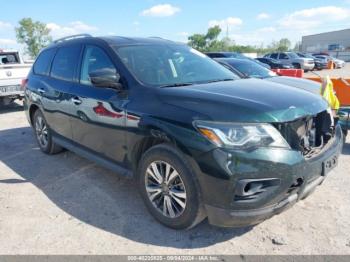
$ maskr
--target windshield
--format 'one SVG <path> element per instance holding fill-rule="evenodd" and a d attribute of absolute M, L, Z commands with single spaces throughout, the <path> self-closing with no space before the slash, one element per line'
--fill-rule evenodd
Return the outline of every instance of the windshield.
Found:
<path fill-rule="evenodd" d="M 248 61 L 239 61 L 241 62 L 237 62 L 231 63 L 233 62 L 228 62 L 231 66 L 245 75 L 252 78 L 267 78 L 277 76 L 274 72 L 256 63 Z"/>
<path fill-rule="evenodd" d="M 184 45 L 134 45 L 119 47 L 113 47 L 125 65 L 138 80 L 147 85 L 156 86 L 172 86 L 204 83 L 216 81 L 232 80 L 239 79 L 236 75 L 207 56 L 195 50 Z"/>

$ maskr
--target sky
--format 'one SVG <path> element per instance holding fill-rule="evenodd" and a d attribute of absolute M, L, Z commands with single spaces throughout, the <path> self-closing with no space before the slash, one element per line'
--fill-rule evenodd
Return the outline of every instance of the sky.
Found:
<path fill-rule="evenodd" d="M 157 36 L 172 40 L 186 42 L 188 36 L 194 33 L 205 33 L 210 26 L 219 25 L 223 31 L 220 37 L 229 36 L 238 44 L 247 45 L 267 45 L 282 38 L 287 37 L 294 43 L 301 40 L 301 36 L 305 35 L 350 28 L 350 0 L 274 0 L 183 0 L 166 0 L 162 1 L 154 0 L 100 0 L 96 1 L 70 0 L 32 0 L 28 1 L 18 0 L 2 1 L 1 7 L 0 26 L 0 48 L 21 48 L 16 43 L 14 28 L 18 25 L 20 19 L 27 17 L 46 23 L 54 39 L 68 35 L 83 33 L 89 33 L 96 36 L 102 35 L 137 36 Z"/>

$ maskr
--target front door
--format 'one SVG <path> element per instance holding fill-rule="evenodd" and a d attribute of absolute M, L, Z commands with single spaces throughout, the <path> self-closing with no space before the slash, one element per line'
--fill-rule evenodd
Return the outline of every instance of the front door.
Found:
<path fill-rule="evenodd" d="M 113 160 L 122 165 L 126 154 L 125 145 L 126 141 L 125 124 L 125 118 L 126 114 L 124 110 L 126 101 L 116 89 L 99 87 L 93 86 L 89 77 L 89 73 L 103 69 L 117 69 L 107 54 L 102 48 L 94 45 L 86 45 L 83 55 L 79 83 L 75 84 L 71 91 L 74 110 L 72 121 L 73 140 L 84 147 L 98 153 L 102 156 Z"/>

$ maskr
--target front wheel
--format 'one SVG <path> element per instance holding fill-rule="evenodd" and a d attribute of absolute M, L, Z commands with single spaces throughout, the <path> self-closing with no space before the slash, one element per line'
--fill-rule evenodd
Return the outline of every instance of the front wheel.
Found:
<path fill-rule="evenodd" d="M 146 205 L 151 214 L 161 223 L 171 228 L 178 229 L 184 229 L 193 227 L 204 219 L 205 213 L 201 203 L 198 186 L 196 185 L 194 175 L 185 157 L 176 149 L 169 145 L 162 144 L 153 147 L 146 152 L 142 158 L 138 173 L 138 184 L 139 190 Z"/>

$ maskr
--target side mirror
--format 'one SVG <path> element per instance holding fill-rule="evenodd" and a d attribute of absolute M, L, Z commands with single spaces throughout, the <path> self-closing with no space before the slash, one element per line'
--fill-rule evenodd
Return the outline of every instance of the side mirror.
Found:
<path fill-rule="evenodd" d="M 119 90 L 122 89 L 122 85 L 119 83 L 120 77 L 120 76 L 115 69 L 105 68 L 101 69 L 100 69 L 90 72 L 89 75 L 91 83 L 96 87 L 114 88 Z"/>

